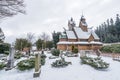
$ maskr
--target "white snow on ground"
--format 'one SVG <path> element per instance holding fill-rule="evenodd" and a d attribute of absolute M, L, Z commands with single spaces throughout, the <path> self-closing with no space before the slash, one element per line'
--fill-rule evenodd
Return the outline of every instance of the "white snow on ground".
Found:
<path fill-rule="evenodd" d="M 108 63 L 110 63 L 110 67 L 105 71 L 103 71 L 97 70 L 87 65 L 81 64 L 80 63 L 80 58 L 78 57 L 66 57 L 65 60 L 67 61 L 71 61 L 72 63 L 73 64 L 63 68 L 55 68 L 51 67 L 51 63 L 55 61 L 55 59 L 50 59 L 47 57 L 46 60 L 46 62 L 44 66 L 42 66 L 40 77 L 36 78 L 33 78 L 34 69 L 30 70 L 31 71 L 26 71 L 22 72 L 15 69 L 9 70 L 11 71 L 6 71 L 4 70 L 0 71 L 0 80 L 9 80 L 7 79 L 12 80 L 120 80 L 120 76 L 119 75 L 120 71 L 119 66 L 120 68 L 120 62 L 114 61 L 113 62 L 112 58 L 104 57 L 101 58 Z M 49 54 L 48 54 L 46 55 L 48 56 L 52 56 Z"/>

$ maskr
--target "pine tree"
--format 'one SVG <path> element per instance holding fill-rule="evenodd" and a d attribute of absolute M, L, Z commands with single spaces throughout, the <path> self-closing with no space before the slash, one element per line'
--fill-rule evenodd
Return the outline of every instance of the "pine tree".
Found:
<path fill-rule="evenodd" d="M 99 24 L 99 28 L 98 26 L 97 29 L 95 31 L 98 36 L 99 36 L 100 40 L 100 41 L 108 43 L 116 42 L 120 42 L 120 19 L 118 13 L 116 16 L 116 20 L 115 21 L 111 18 L 112 19 L 107 19 L 107 21 L 100 25 Z"/>
<path fill-rule="evenodd" d="M 1 28 L 0 29 L 0 43 L 4 41 L 5 37 L 3 32 Z"/>

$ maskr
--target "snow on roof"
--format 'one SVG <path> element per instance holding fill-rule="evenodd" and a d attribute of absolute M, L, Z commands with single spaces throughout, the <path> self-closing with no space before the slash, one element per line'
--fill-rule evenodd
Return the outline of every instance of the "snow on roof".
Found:
<path fill-rule="evenodd" d="M 61 41 L 56 44 L 103 44 L 100 42 L 93 41 L 89 42 L 82 41 L 80 42 L 71 42 L 65 41 Z"/>
<path fill-rule="evenodd" d="M 93 35 L 94 39 L 99 39 L 99 38 L 95 32 L 90 28 L 88 29 L 88 33 Z"/>
<path fill-rule="evenodd" d="M 68 39 L 77 39 L 73 31 L 66 31 L 66 32 Z"/>
<path fill-rule="evenodd" d="M 78 38 L 81 39 L 88 39 L 90 35 L 90 33 L 88 32 L 84 32 L 81 28 L 77 27 L 74 27 L 74 29 Z"/>
<path fill-rule="evenodd" d="M 90 44 L 103 44 L 101 42 L 91 41 Z"/>
<path fill-rule="evenodd" d="M 83 26 L 88 26 L 86 22 L 85 23 L 81 22 Z"/>
<path fill-rule="evenodd" d="M 81 28 L 77 27 L 74 27 L 74 29 L 76 33 L 76 35 L 77 35 L 79 39 L 88 39 L 90 37 L 91 33 L 95 39 L 99 39 L 99 38 L 95 32 L 93 31 L 91 30 L 93 29 L 88 29 L 88 32 L 84 32 Z"/>
<path fill-rule="evenodd" d="M 99 39 L 99 37 L 97 35 L 93 30 L 92 33 L 92 34 L 95 39 Z"/>
<path fill-rule="evenodd" d="M 70 42 L 66 41 L 62 41 L 57 43 L 58 44 L 90 44 L 87 42 Z"/>
<path fill-rule="evenodd" d="M 61 35 L 59 35 L 59 38 L 67 38 L 67 35 L 65 33 L 61 33 Z"/>

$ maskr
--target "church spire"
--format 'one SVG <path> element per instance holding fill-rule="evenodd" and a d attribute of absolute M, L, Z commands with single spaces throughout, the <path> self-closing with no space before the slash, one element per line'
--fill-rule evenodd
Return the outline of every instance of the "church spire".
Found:
<path fill-rule="evenodd" d="M 83 31 L 87 31 L 87 26 L 89 25 L 87 25 L 85 17 L 84 18 L 83 13 L 80 20 L 79 26 Z"/>
<path fill-rule="evenodd" d="M 68 22 L 68 27 L 70 31 L 74 28 L 73 27 L 77 26 L 76 25 L 72 17 L 71 18 Z"/>

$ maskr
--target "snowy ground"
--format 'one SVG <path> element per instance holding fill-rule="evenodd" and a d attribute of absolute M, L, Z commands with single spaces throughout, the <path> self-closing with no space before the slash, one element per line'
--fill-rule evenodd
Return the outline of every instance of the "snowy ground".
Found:
<path fill-rule="evenodd" d="M 84 65 L 80 64 L 80 58 L 78 57 L 73 57 L 65 58 L 66 61 L 71 61 L 72 63 L 72 65 L 70 65 L 64 68 L 52 68 L 51 65 L 52 62 L 56 60 L 54 59 L 49 59 L 47 58 L 51 55 L 49 54 L 47 54 L 48 57 L 46 58 L 46 62 L 44 66 L 42 66 L 40 77 L 36 78 L 33 78 L 34 69 L 30 70 L 31 71 L 26 71 L 22 72 L 15 69 L 13 69 L 9 71 L 1 70 L 0 73 L 0 80 L 9 80 L 7 79 L 12 80 L 120 80 L 120 76 L 119 75 L 120 71 L 119 66 L 120 68 L 120 62 L 114 61 L 113 62 L 112 58 L 104 57 L 101 58 L 108 63 L 110 63 L 110 68 L 109 66 L 108 70 L 104 71 L 97 70 L 87 65 Z"/>

